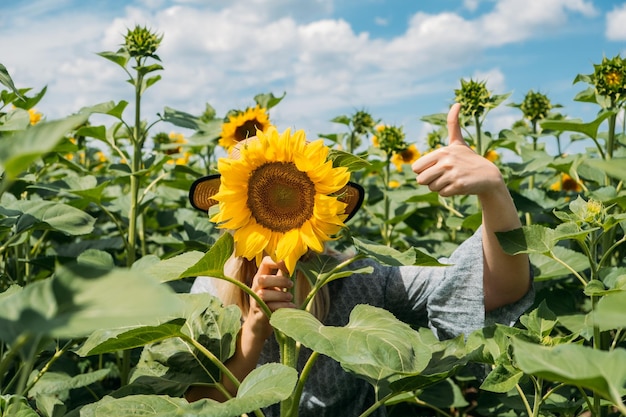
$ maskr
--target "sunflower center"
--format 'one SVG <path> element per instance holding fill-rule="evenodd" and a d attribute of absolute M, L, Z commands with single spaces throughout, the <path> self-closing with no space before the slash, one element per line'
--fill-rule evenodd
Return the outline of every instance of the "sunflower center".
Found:
<path fill-rule="evenodd" d="M 255 119 L 245 121 L 242 125 L 237 127 L 234 134 L 236 141 L 240 142 L 249 138 L 256 135 L 257 128 L 261 128 L 261 124 Z"/>
<path fill-rule="evenodd" d="M 285 232 L 298 228 L 312 217 L 315 199 L 315 185 L 305 172 L 299 171 L 293 163 L 281 162 L 270 162 L 259 167 L 253 171 L 249 180 L 247 205 L 258 224 L 274 232 Z"/>

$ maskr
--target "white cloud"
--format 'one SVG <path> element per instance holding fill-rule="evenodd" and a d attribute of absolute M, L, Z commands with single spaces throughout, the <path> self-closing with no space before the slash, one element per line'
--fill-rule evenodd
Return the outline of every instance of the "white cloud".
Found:
<path fill-rule="evenodd" d="M 624 4 L 619 7 L 615 7 L 611 12 L 607 13 L 606 18 L 606 29 L 605 36 L 610 40 L 617 41 L 626 40 L 626 4 Z"/>

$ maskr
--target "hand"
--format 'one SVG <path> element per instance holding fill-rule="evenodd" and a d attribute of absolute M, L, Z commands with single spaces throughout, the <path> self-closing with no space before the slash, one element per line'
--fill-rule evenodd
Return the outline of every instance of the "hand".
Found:
<path fill-rule="evenodd" d="M 252 282 L 251 289 L 255 293 L 265 302 L 269 309 L 273 312 L 280 308 L 294 308 L 296 307 L 292 300 L 292 295 L 288 290 L 293 287 L 293 283 L 289 277 L 285 266 L 283 262 L 276 263 L 269 256 L 265 256 L 261 262 Z M 250 305 L 247 317 L 244 324 L 249 327 L 255 335 L 260 337 L 264 340 L 268 338 L 272 332 L 272 328 L 269 323 L 269 319 L 254 298 L 250 297 Z"/>
<path fill-rule="evenodd" d="M 416 179 L 419 184 L 428 186 L 431 191 L 437 192 L 443 197 L 474 194 L 480 196 L 501 188 L 503 181 L 499 169 L 487 159 L 475 153 L 467 144 L 463 138 L 458 118 L 461 105 L 457 103 L 451 107 L 447 118 L 449 145 L 426 154 L 417 160 L 412 166 L 413 171 L 418 174 Z"/>

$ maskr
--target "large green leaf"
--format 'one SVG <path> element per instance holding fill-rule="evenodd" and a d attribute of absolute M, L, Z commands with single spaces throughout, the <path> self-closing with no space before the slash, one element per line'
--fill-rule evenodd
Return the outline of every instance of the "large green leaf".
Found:
<path fill-rule="evenodd" d="M 150 262 L 145 261 L 143 257 L 132 266 L 133 269 L 140 270 L 155 277 L 160 282 L 166 282 L 180 279 L 183 274 L 191 267 L 197 265 L 206 255 L 198 251 L 190 251 L 168 259 L 161 260 L 156 257 L 150 257 Z"/>
<path fill-rule="evenodd" d="M 607 118 L 613 114 L 612 112 L 606 111 L 600 114 L 593 122 L 585 123 L 579 120 L 545 120 L 539 123 L 543 129 L 549 129 L 559 131 L 566 131 L 582 133 L 595 140 L 598 136 L 598 130 L 600 126 Z"/>
<path fill-rule="evenodd" d="M 83 211 L 68 205 L 54 201 L 38 200 L 17 200 L 8 208 L 20 211 L 22 213 L 19 217 L 16 226 L 16 232 L 21 232 L 35 228 L 40 229 L 50 229 L 59 231 L 69 235 L 82 235 L 90 233 L 93 229 L 95 223 L 95 219 Z"/>
<path fill-rule="evenodd" d="M 536 270 L 534 278 L 536 282 L 569 276 L 571 274 L 571 270 L 564 266 L 563 263 L 557 261 L 552 257 L 532 252 L 529 256 L 531 263 Z M 573 269 L 577 271 L 583 271 L 589 268 L 589 261 L 588 257 L 581 253 L 561 246 L 556 246 L 552 248 L 552 254 Z"/>
<path fill-rule="evenodd" d="M 81 409 L 80 417 L 131 417 L 144 416 L 163 417 L 180 416 L 227 417 L 238 416 L 279 402 L 286 399 L 290 396 L 297 381 L 297 373 L 295 369 L 279 364 L 274 363 L 261 366 L 252 371 L 244 380 L 240 386 L 237 396 L 223 403 L 205 399 L 190 403 L 184 399 L 166 396 L 152 395 L 136 395 L 115 399 L 108 396 L 95 403 L 89 404 Z"/>
<path fill-rule="evenodd" d="M 108 353 L 144 346 L 148 344 L 159 342 L 169 338 L 182 336 L 180 329 L 185 324 L 185 319 L 175 319 L 156 326 L 143 326 L 124 331 L 111 338 L 108 338 L 103 342 L 93 346 L 95 340 L 90 337 L 77 353 L 83 356 L 95 355 L 99 354 Z"/>
<path fill-rule="evenodd" d="M 28 168 L 36 159 L 49 152 L 55 147 L 62 137 L 88 120 L 89 113 L 80 113 L 63 119 L 52 121 L 39 123 L 11 136 L 0 137 L 0 168 L 8 179 L 13 179 Z"/>
<path fill-rule="evenodd" d="M 214 355 L 219 361 L 224 362 L 234 354 L 237 335 L 240 329 L 241 312 L 237 306 L 223 307 L 219 299 L 209 294 L 179 294 L 185 305 L 184 317 L 187 321 L 182 329 L 160 327 L 156 329 L 138 329 L 136 334 L 128 334 L 133 337 L 144 332 L 151 332 L 155 338 L 154 342 L 145 347 L 132 379 L 145 384 L 146 378 L 165 380 L 188 386 L 195 382 L 211 383 L 219 378 L 219 372 L 217 368 L 205 354 L 190 343 L 191 339 L 195 340 Z M 117 343 L 113 341 L 105 343 Z"/>
<path fill-rule="evenodd" d="M 30 284 L 23 288 L 14 287 L 9 294 L 0 298 L 0 339 L 10 342 L 23 333 L 63 338 L 83 337 L 98 329 L 106 329 L 142 325 L 155 325 L 179 315 L 184 306 L 173 291 L 148 277 L 123 269 L 106 270 L 90 265 L 77 265 L 59 267 L 54 277 Z"/>
<path fill-rule="evenodd" d="M 410 379 L 423 374 L 432 375 L 452 370 L 449 360 L 453 355 L 445 352 L 449 345 L 439 343 L 429 329 L 421 334 L 397 319 L 389 312 L 383 309 L 367 305 L 357 305 L 351 313 L 348 324 L 344 327 L 324 326 L 307 311 L 288 309 L 279 309 L 271 316 L 271 324 L 283 333 L 313 350 L 336 360 L 346 369 L 365 379 L 383 391 L 388 390 L 388 382 L 397 381 L 396 389 L 401 390 L 415 389 L 422 386 L 425 380 Z M 456 340 L 448 343 L 460 343 Z M 437 382 L 440 378 L 429 382 Z"/>
<path fill-rule="evenodd" d="M 551 348 L 517 340 L 512 340 L 515 360 L 520 369 L 527 374 L 538 376 L 546 379 L 592 390 L 624 408 L 621 398 L 626 392 L 626 366 L 626 350 L 619 348 L 609 351 L 603 351 L 576 344 L 564 344 Z"/>

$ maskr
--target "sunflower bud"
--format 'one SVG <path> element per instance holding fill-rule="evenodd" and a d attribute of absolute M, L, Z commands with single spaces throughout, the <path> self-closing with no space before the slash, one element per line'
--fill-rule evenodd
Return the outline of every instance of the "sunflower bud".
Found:
<path fill-rule="evenodd" d="M 354 132 L 358 134 L 364 134 L 368 132 L 375 126 L 375 122 L 371 115 L 367 111 L 360 110 L 355 113 L 352 117 L 352 124 L 354 128 Z"/>
<path fill-rule="evenodd" d="M 490 105 L 492 100 L 491 93 L 486 86 L 486 82 L 480 82 L 472 80 L 466 81 L 461 78 L 461 88 L 455 90 L 455 102 L 462 103 L 461 111 L 463 115 L 470 117 L 481 116 Z"/>
<path fill-rule="evenodd" d="M 623 100 L 626 89 L 626 66 L 624 60 L 618 55 L 611 59 L 603 58 L 602 63 L 594 66 L 594 72 L 591 76 L 591 82 L 595 87 L 596 92 L 600 95 L 607 97 L 614 103 Z"/>
<path fill-rule="evenodd" d="M 124 47 L 131 57 L 139 58 L 146 57 L 158 58 L 156 52 L 164 36 L 151 32 L 148 28 L 137 26 L 132 30 L 128 29 L 125 39 Z"/>
<path fill-rule="evenodd" d="M 384 126 L 378 130 L 376 135 L 379 147 L 382 151 L 389 155 L 401 152 L 408 148 L 408 145 L 405 141 L 405 134 L 401 127 L 391 126 Z"/>
<path fill-rule="evenodd" d="M 520 106 L 520 108 L 526 119 L 532 122 L 536 122 L 547 117 L 552 107 L 551 103 L 547 96 L 541 93 L 530 90 L 526 95 Z"/>

